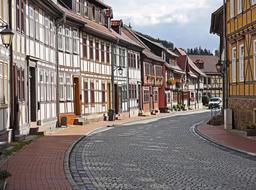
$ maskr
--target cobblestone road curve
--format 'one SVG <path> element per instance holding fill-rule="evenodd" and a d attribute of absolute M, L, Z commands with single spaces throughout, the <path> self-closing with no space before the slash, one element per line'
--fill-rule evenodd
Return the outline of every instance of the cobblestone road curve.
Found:
<path fill-rule="evenodd" d="M 209 117 L 209 113 L 198 114 L 172 117 L 151 123 L 130 126 L 120 127 L 85 138 L 75 146 L 70 156 L 70 171 L 75 182 L 78 188 L 91 190 L 94 189 L 123 189 L 127 190 L 140 189 L 165 190 L 193 189 L 197 190 L 201 189 L 214 190 L 221 189 L 256 190 L 256 161 L 251 160 L 224 150 L 218 148 L 192 134 L 188 129 L 194 124 Z"/>

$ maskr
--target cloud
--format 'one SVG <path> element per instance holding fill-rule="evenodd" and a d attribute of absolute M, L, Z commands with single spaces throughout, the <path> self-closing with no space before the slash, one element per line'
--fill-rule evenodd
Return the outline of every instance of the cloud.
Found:
<path fill-rule="evenodd" d="M 159 1 L 151 0 L 129 0 L 125 1 L 117 0 L 105 0 L 105 2 L 113 7 L 114 13 L 115 18 L 122 18 L 124 21 L 129 22 L 133 25 L 138 26 L 138 25 L 143 26 L 154 25 L 168 23 L 183 25 L 188 23 L 194 19 L 198 18 L 198 13 L 203 12 L 210 9 L 210 5 L 209 0 L 188 0 L 184 1 L 180 0 L 157 0 Z"/>

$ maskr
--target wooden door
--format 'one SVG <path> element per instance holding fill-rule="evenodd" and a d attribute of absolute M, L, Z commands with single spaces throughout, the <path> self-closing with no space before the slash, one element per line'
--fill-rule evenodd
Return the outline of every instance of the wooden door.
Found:
<path fill-rule="evenodd" d="M 80 78 L 78 77 L 74 77 L 73 80 L 73 88 L 74 94 L 73 92 L 74 96 L 74 111 L 75 115 L 79 115 L 77 116 L 81 115 L 81 101 L 80 86 Z"/>

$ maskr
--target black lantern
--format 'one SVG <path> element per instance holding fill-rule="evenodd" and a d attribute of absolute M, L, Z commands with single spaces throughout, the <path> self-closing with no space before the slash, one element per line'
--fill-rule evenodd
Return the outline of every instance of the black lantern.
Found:
<path fill-rule="evenodd" d="M 217 72 L 222 73 L 223 73 L 223 66 L 224 66 L 222 61 L 220 59 L 216 65 L 216 68 Z"/>
<path fill-rule="evenodd" d="M 122 76 L 123 74 L 123 69 L 120 65 L 118 68 L 119 75 Z"/>
<path fill-rule="evenodd" d="M 13 40 L 14 33 L 7 27 L 5 29 L 0 32 L 1 37 L 3 45 L 7 48 L 10 46 Z"/>

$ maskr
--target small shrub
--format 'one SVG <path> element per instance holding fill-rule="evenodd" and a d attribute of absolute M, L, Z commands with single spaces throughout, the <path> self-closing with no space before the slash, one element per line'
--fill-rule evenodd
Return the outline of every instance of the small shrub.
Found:
<path fill-rule="evenodd" d="M 0 180 L 4 180 L 11 176 L 11 174 L 6 170 L 2 170 L 4 171 L 0 171 Z"/>
<path fill-rule="evenodd" d="M 203 105 L 208 105 L 209 103 L 210 98 L 208 96 L 204 96 L 203 95 L 202 100 Z"/>

